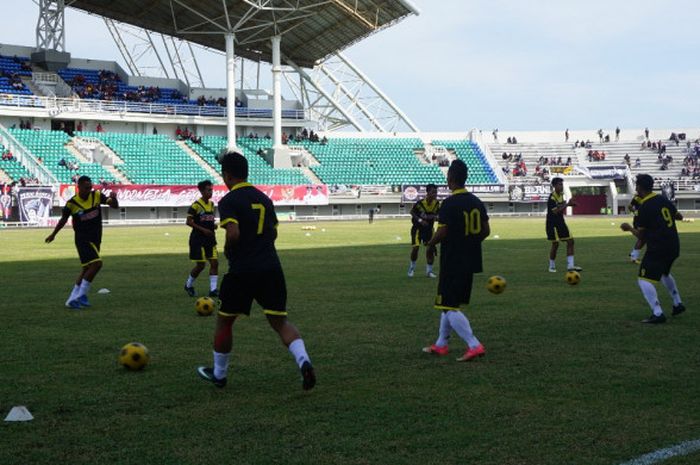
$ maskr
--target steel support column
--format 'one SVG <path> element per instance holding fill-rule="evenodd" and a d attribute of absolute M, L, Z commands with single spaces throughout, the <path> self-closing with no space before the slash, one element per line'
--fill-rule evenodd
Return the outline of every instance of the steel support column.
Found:
<path fill-rule="evenodd" d="M 271 38 L 272 46 L 272 66 L 273 88 L 273 149 L 277 150 L 282 148 L 282 124 L 281 91 L 281 61 L 280 52 L 281 36 L 278 35 Z"/>
<path fill-rule="evenodd" d="M 234 34 L 230 32 L 225 34 L 226 50 L 226 55 L 227 73 L 226 72 L 227 83 L 227 150 L 232 151 L 237 149 L 236 140 L 236 125 L 235 112 L 236 108 L 235 99 L 235 75 Z"/>

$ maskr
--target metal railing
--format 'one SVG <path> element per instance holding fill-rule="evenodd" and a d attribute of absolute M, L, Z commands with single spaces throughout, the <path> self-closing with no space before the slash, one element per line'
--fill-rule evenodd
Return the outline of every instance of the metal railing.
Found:
<path fill-rule="evenodd" d="M 226 117 L 227 111 L 225 107 L 208 105 L 178 104 L 168 104 L 143 102 L 94 100 L 90 99 L 50 97 L 30 95 L 0 94 L 0 106 L 43 108 L 47 109 L 52 117 L 65 112 L 97 113 L 114 112 L 124 114 L 130 113 L 175 116 Z M 256 109 L 245 107 L 237 107 L 235 111 L 237 118 L 257 118 L 272 119 L 272 109 Z M 282 110 L 282 119 L 305 119 L 305 110 Z"/>

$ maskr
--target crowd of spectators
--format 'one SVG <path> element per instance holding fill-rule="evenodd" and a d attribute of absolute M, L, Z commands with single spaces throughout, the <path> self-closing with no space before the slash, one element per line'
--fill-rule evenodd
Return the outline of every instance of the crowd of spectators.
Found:
<path fill-rule="evenodd" d="M 320 138 L 318 134 L 313 131 L 314 130 L 304 128 L 301 132 L 294 135 L 287 135 L 284 131 L 282 134 L 282 143 L 286 144 L 290 141 L 294 142 L 298 142 L 307 141 L 320 143 L 321 145 L 325 145 L 328 141 L 327 137 Z"/>
<path fill-rule="evenodd" d="M 591 149 L 592 147 L 592 143 L 590 140 L 582 141 L 576 140 L 573 146 L 574 149 L 578 148 L 582 148 Z"/>
<path fill-rule="evenodd" d="M 65 158 L 60 158 L 62 159 L 57 162 L 58 166 L 61 166 L 65 168 L 70 171 L 78 171 L 79 169 L 79 164 L 75 162 L 65 160 Z"/>
<path fill-rule="evenodd" d="M 689 141 L 687 143 L 687 154 L 683 161 L 683 167 L 681 171 L 681 177 L 689 177 L 693 180 L 700 179 L 700 138 L 694 142 L 694 144 Z"/>
<path fill-rule="evenodd" d="M 4 150 L 1 157 L 2 161 L 12 161 L 16 160 L 16 158 L 10 150 Z"/>
<path fill-rule="evenodd" d="M 177 140 L 189 140 L 196 144 L 201 144 L 202 141 L 201 136 L 197 136 L 196 133 L 190 131 L 187 127 L 183 130 L 178 126 L 175 133 Z M 157 130 L 153 133 L 157 135 Z"/>
<path fill-rule="evenodd" d="M 594 161 L 604 161 L 606 158 L 607 154 L 603 151 L 593 150 L 589 150 L 587 156 L 589 162 Z"/>

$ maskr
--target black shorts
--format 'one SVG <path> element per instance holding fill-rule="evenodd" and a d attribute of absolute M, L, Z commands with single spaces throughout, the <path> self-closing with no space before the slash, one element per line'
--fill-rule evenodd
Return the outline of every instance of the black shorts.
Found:
<path fill-rule="evenodd" d="M 438 289 L 434 307 L 438 310 L 459 310 L 461 304 L 469 304 L 473 282 L 473 272 L 462 271 L 449 273 L 441 271 L 439 276 Z"/>
<path fill-rule="evenodd" d="M 75 242 L 76 248 L 78 252 L 79 258 L 82 266 L 86 266 L 94 262 L 101 261 L 100 252 L 100 247 L 101 243 L 99 241 L 93 242 L 86 240 L 76 240 Z"/>
<path fill-rule="evenodd" d="M 571 239 L 573 239 L 570 234 L 568 227 L 564 222 L 559 223 L 546 223 L 546 229 L 547 239 L 552 242 L 565 241 Z"/>
<path fill-rule="evenodd" d="M 218 253 L 215 241 L 204 241 L 200 239 L 191 237 L 189 241 L 189 259 L 196 262 L 206 262 L 207 260 L 218 259 Z"/>
<path fill-rule="evenodd" d="M 669 275 L 673 263 L 677 257 L 671 255 L 667 256 L 663 256 L 662 254 L 651 254 L 647 251 L 642 260 L 640 265 L 638 277 L 645 280 L 656 282 L 660 280 L 663 275 Z"/>
<path fill-rule="evenodd" d="M 429 242 L 433 235 L 433 227 L 421 227 L 414 225 L 411 229 L 411 240 L 412 246 L 416 247 L 421 244 L 425 245 Z"/>
<path fill-rule="evenodd" d="M 221 283 L 219 296 L 221 301 L 219 314 L 225 316 L 242 315 L 249 315 L 254 299 L 263 309 L 264 314 L 276 316 L 287 316 L 286 303 L 287 295 L 285 279 L 282 269 L 279 268 L 264 272 L 236 273 L 229 272 L 225 275 Z"/>

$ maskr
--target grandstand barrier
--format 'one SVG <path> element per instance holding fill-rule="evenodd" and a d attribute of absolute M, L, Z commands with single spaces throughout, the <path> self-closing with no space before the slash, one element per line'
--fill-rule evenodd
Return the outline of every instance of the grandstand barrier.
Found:
<path fill-rule="evenodd" d="M 166 104 L 142 102 L 96 100 L 90 99 L 49 97 L 30 95 L 6 94 L 0 94 L 0 105 L 20 108 L 24 107 L 41 108 L 47 109 L 52 117 L 67 112 L 96 113 L 112 112 L 178 116 L 226 117 L 227 111 L 225 107 L 213 106 L 204 106 L 189 104 Z M 237 118 L 253 118 L 272 119 L 272 109 L 256 109 L 245 107 L 237 107 L 235 111 Z M 305 116 L 305 110 L 282 110 L 282 118 L 302 120 Z"/>

